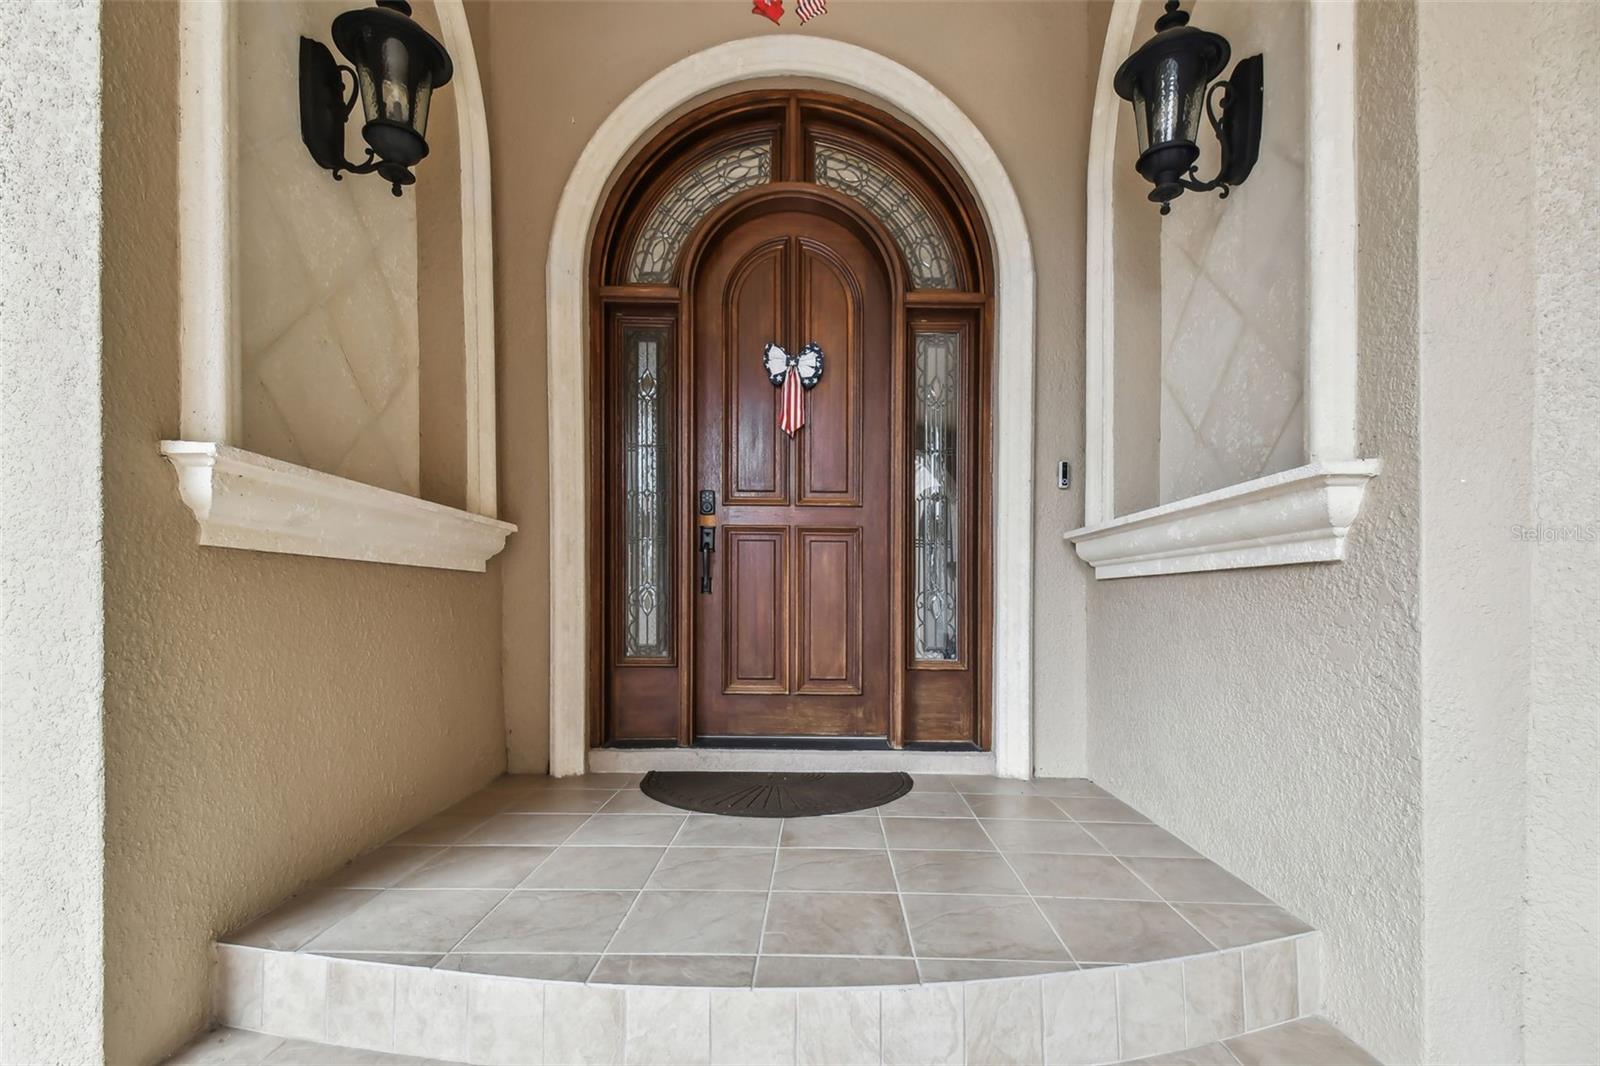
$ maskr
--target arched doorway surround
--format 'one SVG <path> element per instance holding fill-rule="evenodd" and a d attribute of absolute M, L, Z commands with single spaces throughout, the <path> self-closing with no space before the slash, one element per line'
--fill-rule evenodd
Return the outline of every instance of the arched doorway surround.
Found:
<path fill-rule="evenodd" d="M 755 38 L 717 46 L 675 63 L 636 90 L 602 123 L 569 177 L 553 227 L 548 271 L 550 464 L 554 471 L 583 471 L 588 466 L 587 403 L 590 249 L 606 188 L 650 130 L 680 106 L 723 86 L 752 79 L 795 76 L 831 81 L 872 95 L 910 116 L 946 151 L 970 189 L 992 240 L 994 308 L 993 337 L 993 588 L 992 741 L 998 774 L 1021 777 L 1031 772 L 1032 490 L 1034 275 L 1026 226 L 1011 183 L 983 135 L 949 99 L 910 69 L 860 47 L 820 38 Z M 589 635 L 599 606 L 589 584 L 587 477 L 551 478 L 551 773 L 581 773 L 589 741 Z"/>

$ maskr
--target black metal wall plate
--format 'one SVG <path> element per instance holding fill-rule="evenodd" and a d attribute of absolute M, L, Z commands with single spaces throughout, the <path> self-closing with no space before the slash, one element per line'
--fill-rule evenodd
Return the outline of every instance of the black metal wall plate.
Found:
<path fill-rule="evenodd" d="M 327 46 L 309 38 L 301 37 L 299 64 L 300 111 L 302 140 L 316 162 L 326 170 L 345 169 L 344 144 L 345 114 L 343 85 L 337 64 Z"/>
<path fill-rule="evenodd" d="M 1262 128 L 1264 68 L 1263 56 L 1258 54 L 1240 60 L 1228 78 L 1227 103 L 1220 119 L 1220 137 L 1223 142 L 1221 156 L 1225 164 L 1217 180 L 1231 187 L 1244 183 L 1258 159 Z"/>

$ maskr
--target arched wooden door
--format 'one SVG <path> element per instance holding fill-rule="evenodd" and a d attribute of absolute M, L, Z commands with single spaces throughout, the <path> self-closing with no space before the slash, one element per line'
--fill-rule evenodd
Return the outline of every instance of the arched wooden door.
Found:
<path fill-rule="evenodd" d="M 595 249 L 593 535 L 602 545 L 590 585 L 604 609 L 592 613 L 593 740 L 613 745 L 703 744 L 988 747 L 988 262 L 969 199 L 939 156 L 888 117 L 836 96 L 768 92 L 711 104 L 667 129 L 618 182 Z M 784 370 L 783 353 L 799 355 L 809 344 L 821 352 L 820 373 L 791 389 L 815 361 Z"/>

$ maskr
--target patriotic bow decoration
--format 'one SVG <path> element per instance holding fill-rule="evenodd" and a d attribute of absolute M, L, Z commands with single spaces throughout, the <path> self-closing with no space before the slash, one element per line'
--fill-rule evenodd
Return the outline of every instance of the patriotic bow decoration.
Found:
<path fill-rule="evenodd" d="M 824 358 L 823 352 L 815 343 L 808 343 L 798 355 L 791 355 L 775 343 L 767 343 L 763 353 L 763 363 L 773 385 L 781 389 L 778 418 L 780 428 L 792 438 L 806 422 L 804 392 L 814 388 L 822 379 Z"/>

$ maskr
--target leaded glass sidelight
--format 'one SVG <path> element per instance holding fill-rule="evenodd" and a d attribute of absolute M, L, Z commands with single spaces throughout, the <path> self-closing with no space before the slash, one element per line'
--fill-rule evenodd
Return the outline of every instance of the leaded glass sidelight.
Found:
<path fill-rule="evenodd" d="M 693 165 L 668 188 L 651 212 L 637 238 L 629 261 L 627 281 L 638 284 L 666 284 L 672 282 L 680 250 L 691 231 L 711 210 L 743 190 L 771 181 L 773 147 L 765 141 L 725 147 Z"/>
<path fill-rule="evenodd" d="M 670 445 L 668 434 L 668 332 L 665 326 L 625 328 L 623 339 L 625 378 L 621 437 L 625 574 L 624 654 L 629 658 L 664 658 L 670 656 L 670 547 L 668 526 Z"/>
<path fill-rule="evenodd" d="M 952 289 L 959 285 L 950 244 L 928 208 L 898 176 L 865 156 L 840 145 L 818 139 L 813 152 L 814 178 L 817 184 L 837 190 L 862 203 L 889 229 L 905 260 L 913 288 Z"/>
<path fill-rule="evenodd" d="M 959 554 L 962 500 L 959 493 L 960 461 L 959 402 L 962 335 L 953 332 L 919 332 L 915 336 L 913 451 L 914 575 L 913 659 L 920 661 L 954 661 L 960 658 L 959 610 L 960 606 Z"/>

